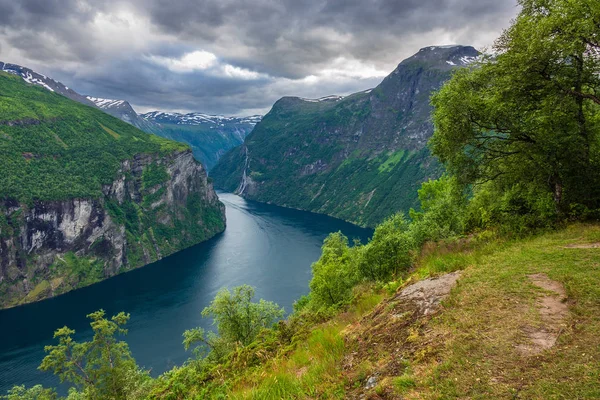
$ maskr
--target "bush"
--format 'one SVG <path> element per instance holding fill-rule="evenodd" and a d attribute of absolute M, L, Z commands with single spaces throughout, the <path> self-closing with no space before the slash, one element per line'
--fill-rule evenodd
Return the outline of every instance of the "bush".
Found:
<path fill-rule="evenodd" d="M 184 345 L 186 350 L 193 346 L 197 356 L 212 357 L 216 362 L 222 359 L 238 346 L 247 346 L 255 340 L 261 330 L 272 327 L 274 323 L 284 315 L 284 310 L 274 303 L 262 299 L 257 303 L 252 301 L 255 293 L 253 287 L 246 285 L 233 288 L 230 292 L 226 287 L 219 291 L 210 305 L 202 311 L 202 317 L 212 317 L 217 328 L 217 333 L 213 332 L 206 333 L 202 328 L 195 328 L 184 332 Z"/>
<path fill-rule="evenodd" d="M 414 239 L 408 230 L 409 225 L 402 214 L 395 214 L 376 227 L 373 237 L 369 243 L 356 252 L 360 255 L 358 265 L 358 269 L 362 277 L 370 280 L 384 282 L 388 281 L 392 276 L 398 276 L 399 273 L 407 271 L 412 264 L 413 258 L 413 252 L 415 245 Z"/>
<path fill-rule="evenodd" d="M 410 231 L 416 246 L 420 246 L 426 241 L 436 241 L 442 239 L 458 236 L 465 232 L 465 217 L 466 207 L 468 203 L 465 189 L 459 185 L 456 179 L 445 175 L 437 180 L 431 180 L 422 184 L 421 190 L 419 188 L 418 194 L 421 206 L 421 213 L 411 209 L 410 214 L 412 220 Z"/>

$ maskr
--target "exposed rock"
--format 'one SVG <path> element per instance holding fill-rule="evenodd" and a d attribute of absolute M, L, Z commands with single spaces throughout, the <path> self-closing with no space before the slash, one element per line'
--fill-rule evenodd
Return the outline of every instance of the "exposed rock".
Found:
<path fill-rule="evenodd" d="M 423 354 L 423 348 L 417 345 L 417 339 L 431 317 L 440 310 L 442 300 L 446 299 L 462 274 L 459 270 L 442 276 L 426 279 L 407 286 L 399 290 L 396 295 L 383 301 L 370 313 L 363 318 L 360 323 L 349 327 L 346 332 L 346 346 L 355 350 L 345 357 L 343 365 L 344 373 L 348 380 L 346 397 L 351 399 L 374 398 L 365 395 L 365 391 L 374 388 L 378 381 L 384 381 L 387 377 L 400 376 L 406 373 L 407 364 L 405 360 L 413 357 L 416 352 Z M 360 365 L 367 360 L 376 366 L 376 370 L 372 372 L 365 385 L 358 386 L 356 382 L 365 378 L 361 376 Z M 381 356 L 386 354 L 394 356 L 388 356 L 383 363 Z"/>
<path fill-rule="evenodd" d="M 145 154 L 123 161 L 113 184 L 103 186 L 103 196 L 96 199 L 71 199 L 60 201 L 38 201 L 31 205 L 19 203 L 9 200 L 0 205 L 0 214 L 9 224 L 3 228 L 0 224 L 0 281 L 3 285 L 0 300 L 0 308 L 16 305 L 63 293 L 77 286 L 77 282 L 60 279 L 49 267 L 59 261 L 64 262 L 66 253 L 74 253 L 76 257 L 103 262 L 103 277 L 110 277 L 120 272 L 141 266 L 206 239 L 221 231 L 225 227 L 207 227 L 198 214 L 193 221 L 185 221 L 189 201 L 191 197 L 202 207 L 216 211 L 224 222 L 224 209 L 212 187 L 201 164 L 195 161 L 190 151 L 182 151 L 163 157 Z M 116 220 L 108 208 L 110 202 L 118 205 L 133 204 L 143 213 L 152 213 L 154 219 L 149 221 L 150 226 L 138 221 L 138 239 L 127 233 L 125 222 Z M 142 177 L 144 169 L 151 164 L 164 166 L 169 178 L 150 190 L 142 189 Z M 190 229 L 178 232 L 177 237 L 158 243 L 151 227 L 156 224 L 171 228 L 176 220 Z M 28 295 L 39 283 L 50 289 L 33 298 Z M 144 203 L 144 197 L 151 195 L 157 197 L 152 203 Z M 138 257 L 131 257 L 137 248 Z"/>
<path fill-rule="evenodd" d="M 405 288 L 395 297 L 397 300 L 410 301 L 418 307 L 419 311 L 426 315 L 435 311 L 442 300 L 447 297 L 461 275 L 461 271 L 456 271 L 445 275 L 424 280 L 416 283 Z"/>
<path fill-rule="evenodd" d="M 370 376 L 367 380 L 365 387 L 366 390 L 369 390 L 375 387 L 376 386 L 378 381 L 377 376 L 373 375 L 375 376 Z"/>

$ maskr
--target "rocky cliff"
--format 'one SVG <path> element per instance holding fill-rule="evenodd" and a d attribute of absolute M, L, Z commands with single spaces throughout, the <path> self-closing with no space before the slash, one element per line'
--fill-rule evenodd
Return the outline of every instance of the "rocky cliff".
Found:
<path fill-rule="evenodd" d="M 114 182 L 103 186 L 101 198 L 74 198 L 58 201 L 37 201 L 29 204 L 6 199 L 0 207 L 0 307 L 12 306 L 54 296 L 147 264 L 211 237 L 224 229 L 224 206 L 219 201 L 201 165 L 193 159 L 191 151 L 182 151 L 163 158 L 142 155 L 123 161 Z M 168 176 L 165 181 L 148 187 L 144 185 L 143 173 L 151 168 L 163 168 Z"/>
<path fill-rule="evenodd" d="M 236 191 L 249 199 L 327 214 L 362 225 L 374 226 L 393 213 L 417 206 L 417 190 L 425 179 L 438 177 L 442 169 L 429 154 L 426 145 L 433 132 L 429 99 L 432 93 L 440 88 L 456 68 L 465 67 L 474 61 L 479 53 L 474 48 L 466 46 L 434 47 L 422 48 L 417 54 L 405 60 L 376 88 L 347 96 L 330 96 L 319 99 L 307 99 L 288 97 L 280 99 L 246 139 L 243 145 L 228 152 L 210 172 L 216 185 L 226 190 Z"/>
<path fill-rule="evenodd" d="M 202 165 L 195 160 L 189 147 L 147 134 L 98 110 L 78 104 L 59 95 L 28 85 L 17 79 L 0 73 L 0 150 L 3 155 L 0 160 L 3 173 L 0 177 L 0 308 L 18 305 L 57 295 L 144 265 L 207 239 L 222 231 L 225 226 L 224 206 L 218 199 Z"/>

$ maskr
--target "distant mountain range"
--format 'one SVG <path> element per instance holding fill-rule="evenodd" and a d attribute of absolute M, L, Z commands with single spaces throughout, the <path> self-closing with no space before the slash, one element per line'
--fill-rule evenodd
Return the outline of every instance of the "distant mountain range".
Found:
<path fill-rule="evenodd" d="M 107 99 L 91 96 L 82 95 L 58 81 L 25 67 L 19 65 L 0 62 L 0 70 L 20 76 L 28 83 L 40 86 L 83 104 L 97 108 L 130 124 L 148 133 L 154 134 L 189 144 L 192 148 L 194 156 L 209 170 L 214 166 L 219 158 L 228 150 L 241 144 L 257 123 L 263 116 L 257 115 L 246 117 L 233 117 L 195 113 L 184 114 L 155 111 L 139 115 L 126 100 L 116 99 Z"/>
<path fill-rule="evenodd" d="M 198 113 L 191 113 L 185 114 L 154 111 L 139 116 L 147 123 L 159 129 L 154 132 L 163 137 L 189 144 L 192 148 L 195 157 L 203 163 L 209 172 L 221 156 L 231 149 L 242 144 L 245 138 L 253 129 L 256 124 L 261 120 L 262 116 L 258 115 L 246 117 L 231 117 Z"/>
<path fill-rule="evenodd" d="M 480 53 L 471 46 L 432 46 L 424 48 L 403 62 L 375 88 L 346 96 L 329 96 L 318 99 L 286 97 L 279 100 L 245 140 L 244 145 L 227 153 L 211 171 L 216 186 L 229 191 L 235 191 L 249 199 L 331 215 L 361 225 L 374 226 L 392 213 L 418 206 L 417 191 L 423 181 L 441 175 L 441 168 L 425 146 L 433 133 L 429 100 L 432 93 L 440 88 L 456 69 L 467 66 L 475 61 Z"/>

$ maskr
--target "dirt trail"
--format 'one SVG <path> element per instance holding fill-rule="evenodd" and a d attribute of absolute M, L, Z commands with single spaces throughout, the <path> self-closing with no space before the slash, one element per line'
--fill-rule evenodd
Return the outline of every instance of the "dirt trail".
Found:
<path fill-rule="evenodd" d="M 564 246 L 564 248 L 571 249 L 585 249 L 596 248 L 600 248 L 600 243 L 596 242 L 597 243 L 587 243 L 583 244 L 577 243 L 571 244 Z"/>
<path fill-rule="evenodd" d="M 547 275 L 543 274 L 534 274 L 529 276 L 529 278 L 533 284 L 552 293 L 544 294 L 538 298 L 537 304 L 542 322 L 540 327 L 527 326 L 522 329 L 530 343 L 517 345 L 517 348 L 523 355 L 528 356 L 535 355 L 554 346 L 564 326 L 564 322 L 569 312 L 566 302 L 567 296 L 564 287 L 558 282 L 549 279 Z"/>

